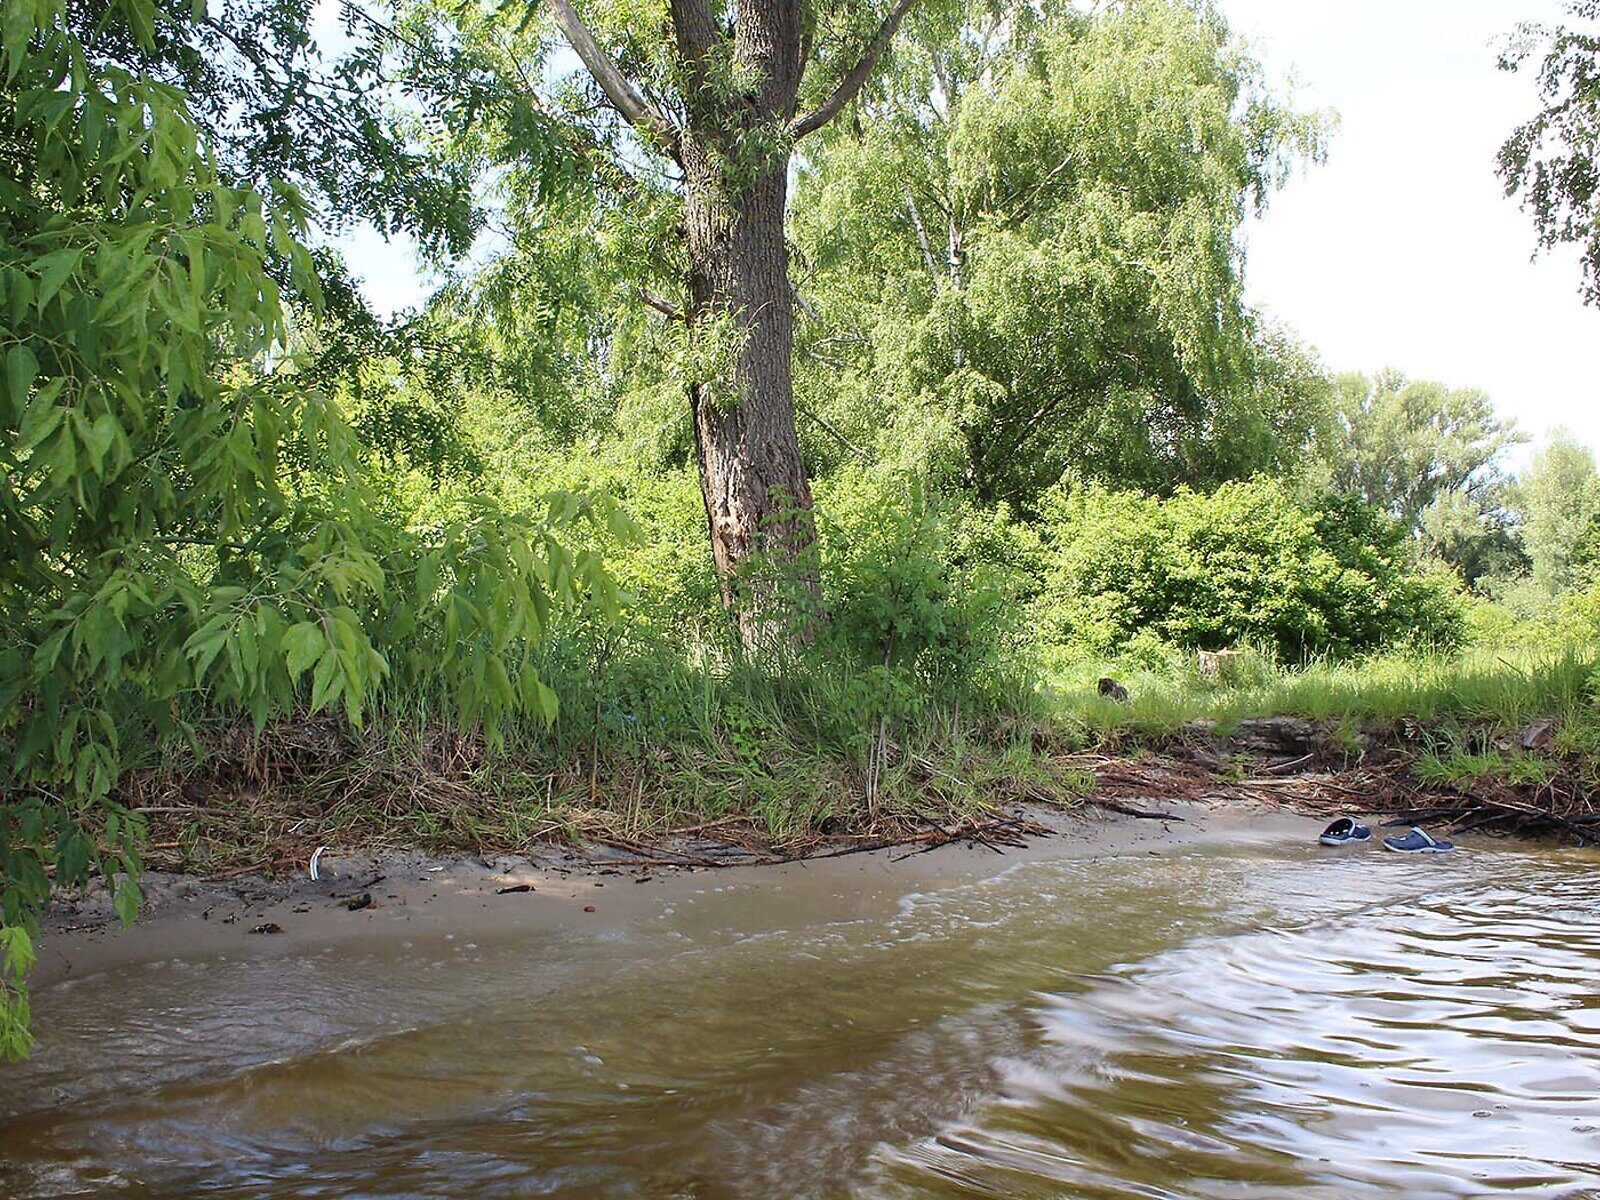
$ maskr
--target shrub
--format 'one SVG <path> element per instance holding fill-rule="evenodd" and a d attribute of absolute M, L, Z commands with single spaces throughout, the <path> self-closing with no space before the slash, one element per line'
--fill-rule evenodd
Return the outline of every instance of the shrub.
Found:
<path fill-rule="evenodd" d="M 107 60 L 105 45 L 86 45 L 62 0 L 7 0 L 0 57 L 0 397 L 0 757 L 0 1060 L 28 1049 L 25 989 L 38 913 L 55 889 L 103 876 L 125 921 L 136 911 L 140 819 L 120 806 L 117 783 L 165 738 L 192 737 L 195 712 L 248 715 L 259 729 L 274 715 L 341 709 L 350 725 L 397 699 L 429 701 L 442 714 L 490 732 L 518 713 L 553 717 L 556 697 L 530 664 L 554 605 L 589 602 L 614 612 L 617 591 L 592 552 L 567 550 L 560 538 L 596 509 L 568 494 L 532 516 L 483 501 L 416 529 L 395 519 L 361 469 L 368 456 L 336 403 L 301 376 L 284 288 L 314 313 L 320 280 L 300 236 L 306 209 L 290 187 L 231 187 L 221 178 L 182 92 Z M 128 4 L 107 19 L 128 18 L 132 40 L 111 53 L 136 60 L 158 51 L 149 5 Z"/>
<path fill-rule="evenodd" d="M 1405 531 L 1379 511 L 1353 500 L 1335 497 L 1313 508 L 1300 507 L 1281 483 L 1260 478 L 1226 485 L 1207 495 L 1182 488 L 1168 500 L 1096 487 L 1059 488 L 1045 499 L 1048 551 L 1043 589 L 1034 607 L 1043 631 L 1097 653 L 1114 653 L 1142 632 L 1186 648 L 1214 650 L 1245 644 L 1262 646 L 1284 659 L 1298 661 L 1314 655 L 1344 656 L 1407 642 L 1456 643 L 1462 635 L 1462 612 L 1456 592 L 1445 579 L 1418 572 Z"/>
<path fill-rule="evenodd" d="M 930 502 L 916 485 L 895 480 L 863 483 L 848 495 L 836 495 L 823 531 L 824 584 L 830 612 L 821 652 L 831 651 L 863 666 L 877 666 L 905 676 L 907 682 L 945 697 L 980 689 L 1007 675 L 1008 648 L 1016 641 L 1018 577 L 996 560 L 998 543 L 1005 541 L 1005 522 L 967 511 L 955 504 Z"/>

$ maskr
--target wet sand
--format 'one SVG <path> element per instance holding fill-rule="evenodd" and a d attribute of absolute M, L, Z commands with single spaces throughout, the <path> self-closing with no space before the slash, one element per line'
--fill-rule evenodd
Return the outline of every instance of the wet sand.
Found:
<path fill-rule="evenodd" d="M 1030 810 L 1028 817 L 1053 833 L 1004 852 L 971 840 L 928 850 L 914 845 L 776 864 L 713 867 L 636 867 L 584 849 L 543 848 L 535 857 L 496 856 L 485 859 L 440 859 L 413 852 L 371 857 L 322 855 L 318 878 L 265 879 L 256 875 L 217 881 L 151 871 L 142 879 L 147 901 L 139 921 L 126 929 L 113 919 L 101 894 L 63 903 L 46 920 L 32 981 L 36 988 L 134 963 L 216 954 L 256 960 L 356 942 L 368 948 L 426 932 L 468 935 L 589 930 L 600 936 L 637 923 L 714 880 L 719 888 L 782 883 L 798 873 L 833 886 L 805 888 L 806 896 L 825 898 L 806 919 L 820 923 L 848 917 L 854 896 L 892 880 L 956 883 L 994 876 L 1022 862 L 1044 859 L 1092 859 L 1146 851 L 1155 854 L 1190 845 L 1280 840 L 1287 836 L 1315 837 L 1324 820 L 1274 806 L 1164 802 L 1159 809 L 1181 819 L 1155 820 L 1089 811 Z M 785 910 L 780 918 L 791 925 L 798 914 Z"/>

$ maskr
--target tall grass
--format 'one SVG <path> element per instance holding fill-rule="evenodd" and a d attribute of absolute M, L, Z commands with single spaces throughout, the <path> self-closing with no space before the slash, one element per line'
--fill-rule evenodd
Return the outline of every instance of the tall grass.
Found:
<path fill-rule="evenodd" d="M 158 810 L 150 837 L 180 866 L 210 871 L 302 859 L 319 842 L 352 848 L 413 847 L 439 852 L 521 850 L 543 836 L 584 835 L 648 841 L 674 830 L 713 827 L 797 849 L 834 833 L 891 834 L 946 824 L 1016 799 L 1073 802 L 1094 784 L 1073 753 L 1089 746 L 1136 741 L 1206 719 L 1223 732 L 1249 718 L 1289 715 L 1355 729 L 1406 721 L 1420 727 L 1419 781 L 1448 784 L 1493 774 L 1511 783 L 1541 779 L 1536 757 L 1502 750 L 1535 718 L 1555 718 L 1551 750 L 1583 763 L 1600 763 L 1600 653 L 1588 643 L 1541 650 L 1395 653 L 1347 663 L 1323 661 L 1285 668 L 1256 653 L 1236 659 L 1226 681 L 1206 678 L 1193 658 L 1170 654 L 1141 663 L 977 660 L 967 672 L 930 678 L 819 651 L 749 663 L 634 630 L 556 635 L 540 652 L 539 673 L 557 693 L 561 708 L 552 725 L 527 716 L 509 721 L 496 744 L 452 721 L 446 706 L 423 695 L 395 695 L 361 730 L 328 716 L 278 722 L 258 736 L 241 720 L 210 714 L 201 725 L 202 758 L 177 743 L 130 784 L 129 802 Z M 1130 690 L 1127 704 L 1100 697 L 1094 685 L 1102 674 L 1116 675 Z"/>
<path fill-rule="evenodd" d="M 1092 781 L 1063 754 L 1081 745 L 1050 718 L 1042 695 L 1023 682 L 983 668 L 943 687 L 895 670 L 817 652 L 752 663 L 698 652 L 642 632 L 554 636 L 540 651 L 539 674 L 558 693 L 559 714 L 551 725 L 524 715 L 503 722 L 492 744 L 477 728 L 457 726 L 446 707 L 422 694 L 393 694 L 360 730 L 329 716 L 275 721 L 258 735 L 243 720 L 210 714 L 200 724 L 201 758 L 177 742 L 128 784 L 128 802 L 157 813 L 151 837 L 181 866 L 212 871 L 303 859 L 317 843 L 365 848 L 412 847 L 435 851 L 518 851 L 543 836 L 572 834 L 647 840 L 678 829 L 718 825 L 794 849 L 830 834 L 890 835 L 946 826 L 1015 799 L 1073 802 Z"/>
<path fill-rule="evenodd" d="M 1096 676 L 1117 670 L 1117 663 L 1085 663 L 1054 673 L 1049 686 L 1055 709 L 1093 734 L 1160 732 L 1199 718 L 1214 721 L 1224 730 L 1244 719 L 1283 715 L 1334 722 L 1383 723 L 1407 719 L 1423 724 L 1455 721 L 1513 727 L 1541 717 L 1558 717 L 1564 724 L 1593 722 L 1596 710 L 1596 684 L 1600 674 L 1600 648 L 1576 642 L 1554 649 L 1501 651 L 1480 647 L 1455 653 L 1398 652 L 1351 662 L 1315 661 L 1296 667 L 1278 667 L 1259 655 L 1248 655 L 1239 680 L 1231 684 L 1202 677 L 1193 659 L 1127 670 L 1120 676 L 1131 694 L 1127 705 L 1100 698 L 1093 690 Z"/>

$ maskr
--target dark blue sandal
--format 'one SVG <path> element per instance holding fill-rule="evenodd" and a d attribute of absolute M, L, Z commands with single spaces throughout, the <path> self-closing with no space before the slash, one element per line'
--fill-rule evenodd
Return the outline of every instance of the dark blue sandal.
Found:
<path fill-rule="evenodd" d="M 1435 838 L 1421 829 L 1414 827 L 1408 834 L 1389 836 L 1383 840 L 1384 846 L 1390 850 L 1403 853 L 1438 853 L 1452 851 L 1455 847 L 1450 841 Z"/>
<path fill-rule="evenodd" d="M 1329 825 L 1318 838 L 1321 845 L 1338 846 L 1350 843 L 1371 840 L 1371 829 L 1349 818 L 1340 818 Z"/>

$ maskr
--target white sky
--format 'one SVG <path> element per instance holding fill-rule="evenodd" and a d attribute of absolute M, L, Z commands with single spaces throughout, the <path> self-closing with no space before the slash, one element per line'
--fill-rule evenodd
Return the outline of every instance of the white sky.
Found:
<path fill-rule="evenodd" d="M 1530 262 L 1534 226 L 1515 201 L 1506 199 L 1494 171 L 1496 149 L 1513 126 L 1536 110 L 1529 68 L 1514 76 L 1496 69 L 1499 41 L 1522 20 L 1557 21 L 1565 6 L 1555 0 L 1219 0 L 1235 29 L 1248 38 L 1273 79 L 1293 76 L 1299 106 L 1337 109 L 1341 122 L 1325 166 L 1312 168 L 1275 197 L 1264 219 L 1248 228 L 1247 284 L 1251 300 L 1288 323 L 1334 370 L 1396 367 L 1411 376 L 1482 388 L 1536 440 L 1559 424 L 1600 450 L 1600 310 L 1581 304 L 1576 255 L 1562 252 Z"/>
<path fill-rule="evenodd" d="M 1576 256 L 1564 252 L 1530 261 L 1535 239 L 1530 219 L 1502 190 L 1494 171 L 1495 152 L 1508 131 L 1536 108 L 1532 78 L 1498 71 L 1495 48 L 1520 20 L 1558 21 L 1562 0 L 1219 0 L 1235 29 L 1248 38 L 1274 81 L 1292 80 L 1298 106 L 1336 109 L 1341 121 L 1325 165 L 1311 168 L 1274 197 L 1265 218 L 1248 226 L 1248 295 L 1319 351 L 1329 370 L 1397 368 L 1411 376 L 1482 388 L 1537 441 L 1560 424 L 1600 451 L 1600 310 L 1581 304 Z M 408 250 L 366 232 L 340 241 L 378 308 L 388 311 L 418 303 L 428 291 Z"/>

